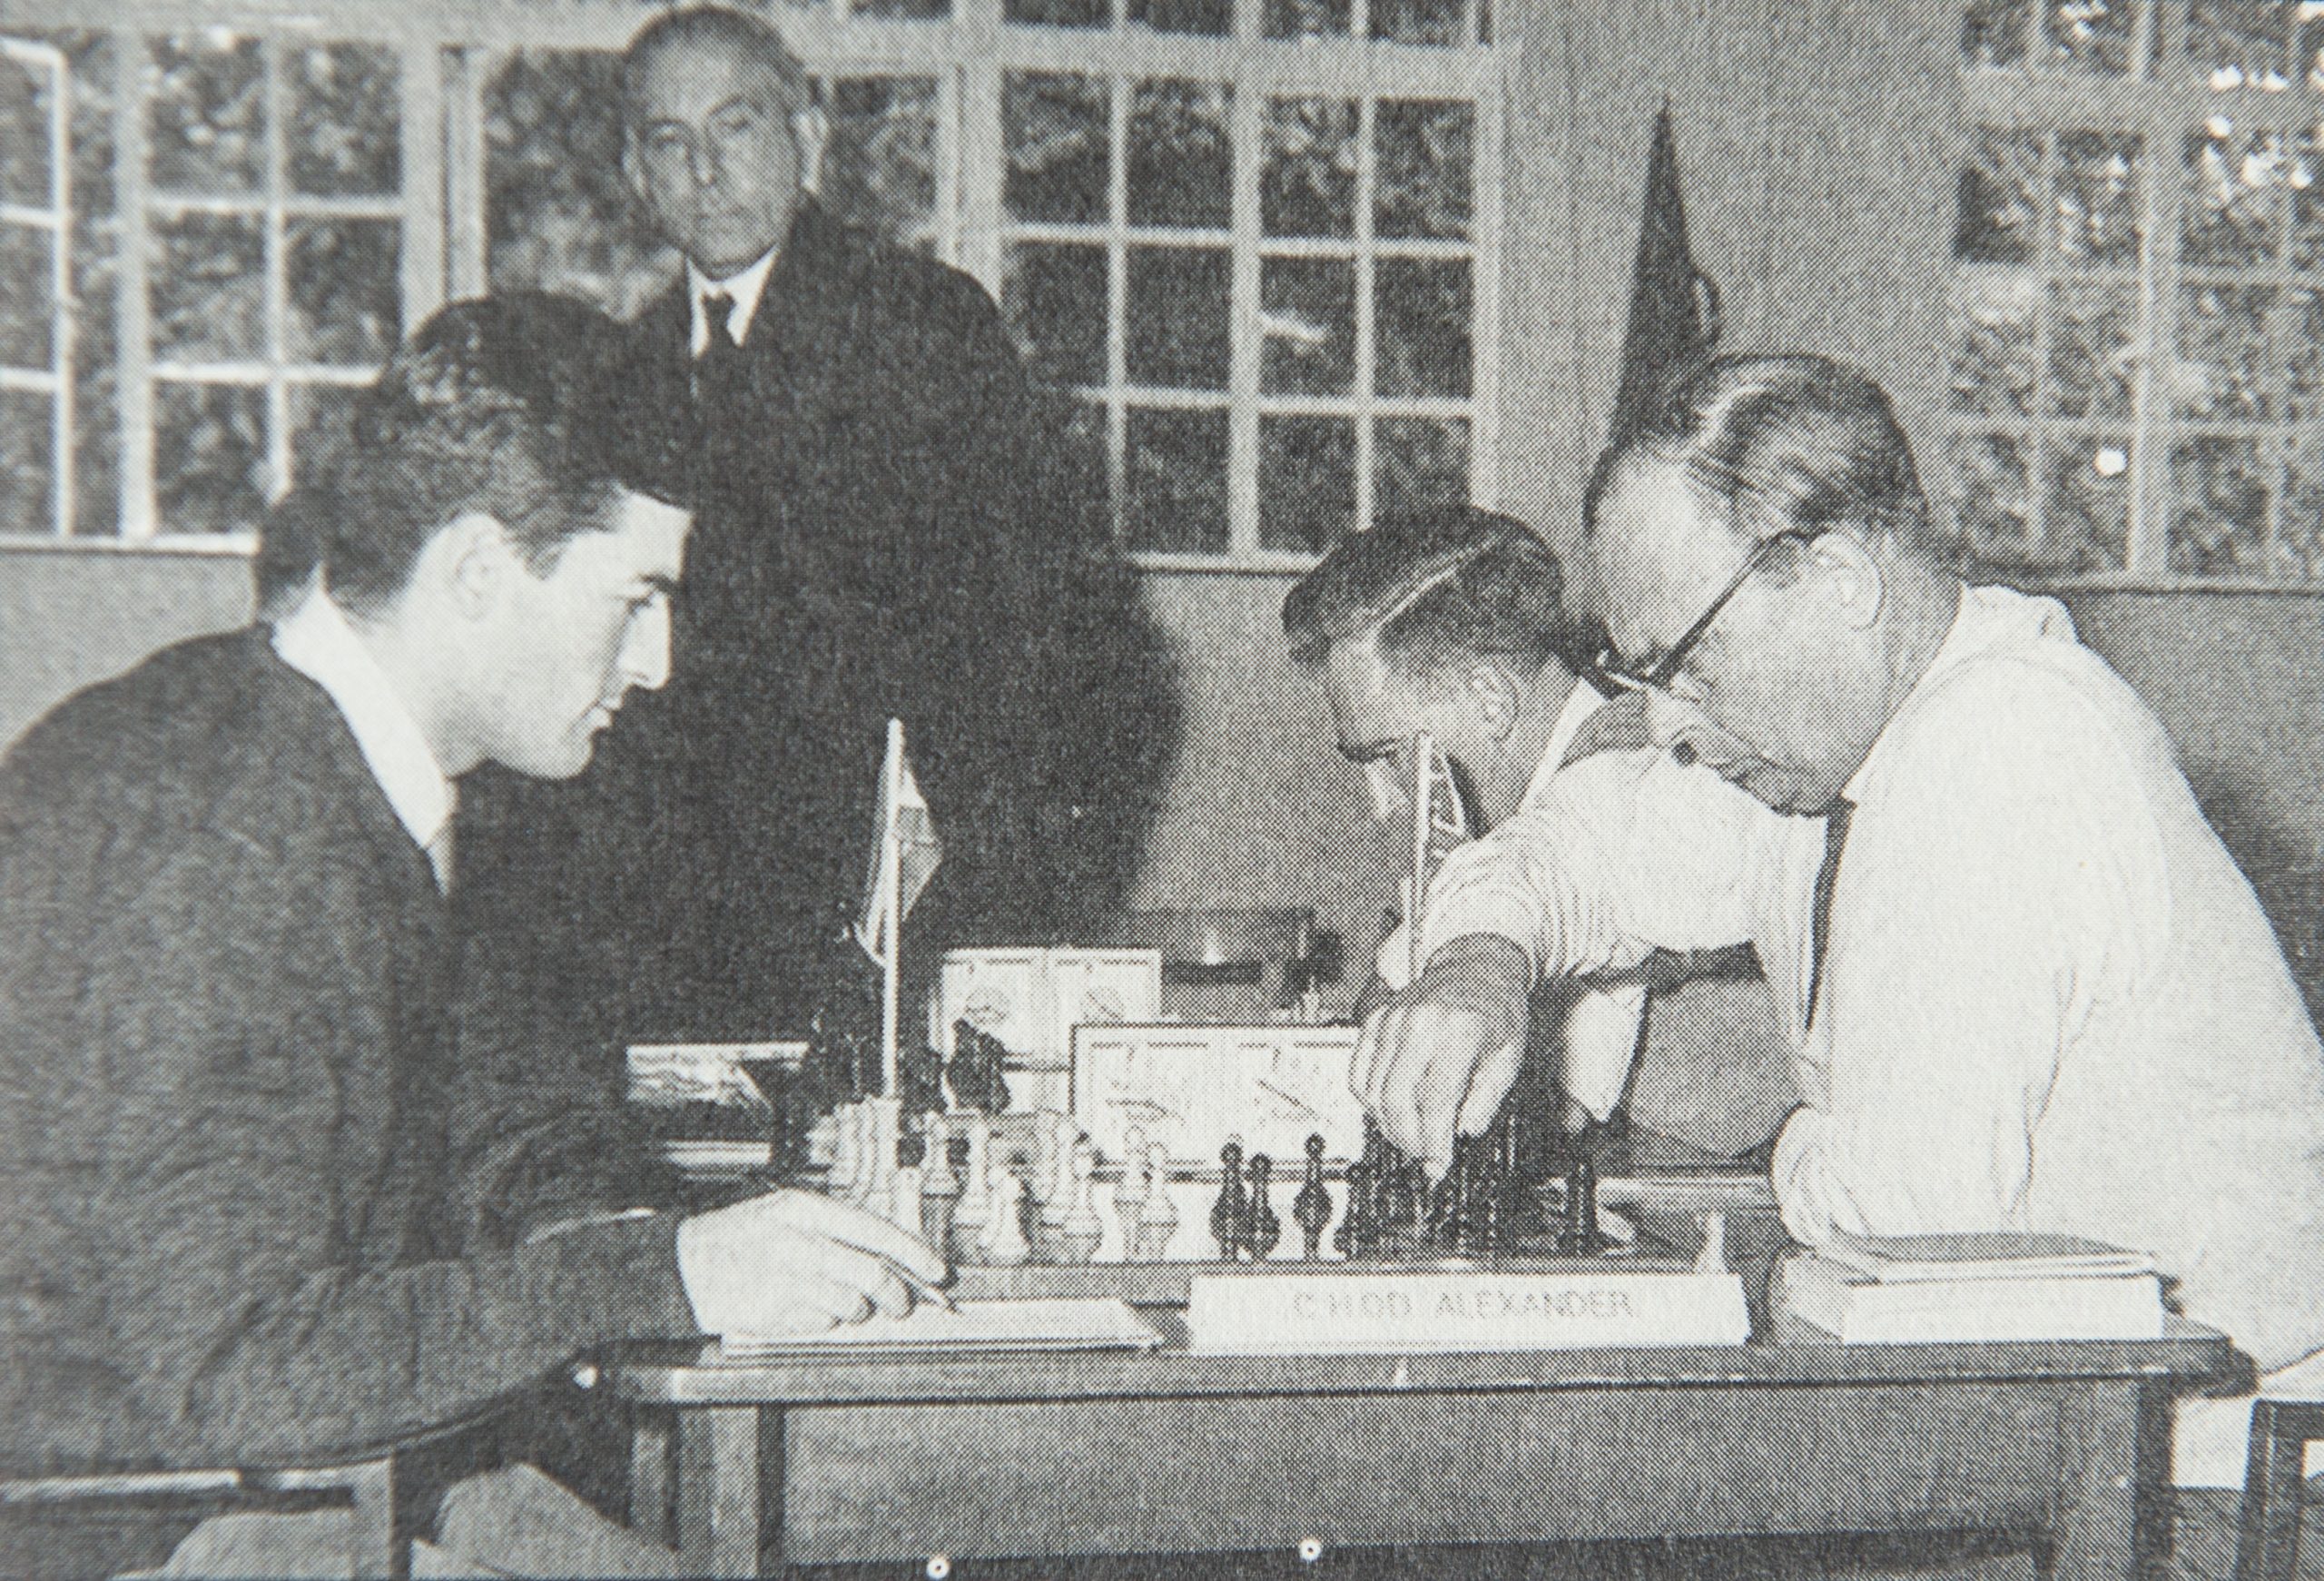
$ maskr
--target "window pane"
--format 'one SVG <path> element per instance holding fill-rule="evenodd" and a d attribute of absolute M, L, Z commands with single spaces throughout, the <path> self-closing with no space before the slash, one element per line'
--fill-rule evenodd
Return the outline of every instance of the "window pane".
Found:
<path fill-rule="evenodd" d="M 186 361 L 250 360 L 264 357 L 266 347 L 263 314 L 263 252 L 261 222 L 255 216 L 190 214 L 154 224 L 155 259 L 150 279 L 153 347 L 156 357 Z"/>
<path fill-rule="evenodd" d="M 2019 64 L 2024 59 L 2025 43 L 2032 15 L 2032 0 L 1969 0 L 1965 14 L 1962 44 L 1966 65 L 1985 68 Z"/>
<path fill-rule="evenodd" d="M 52 331 L 54 302 L 53 253 L 54 242 L 52 232 L 0 222 L 0 366 L 38 370 L 49 370 L 53 359 Z"/>
<path fill-rule="evenodd" d="M 622 173 L 617 57 L 603 52 L 524 51 L 487 84 L 483 96 L 487 142 L 487 213 L 489 283 L 496 291 L 529 287 L 576 295 L 624 318 L 632 317 L 676 276 L 677 256 L 643 234 Z"/>
<path fill-rule="evenodd" d="M 2317 129 L 2311 127 L 2300 133 L 2293 145 L 2293 157 L 2285 174 L 2290 210 L 2289 261 L 2297 268 L 2314 268 L 2324 263 L 2324 146 L 2320 146 Z"/>
<path fill-rule="evenodd" d="M 211 193 L 255 193 L 262 188 L 264 163 L 264 72 L 260 41 L 221 29 L 157 42 L 150 48 L 148 116 L 150 180 L 159 189 Z"/>
<path fill-rule="evenodd" d="M 2205 437 L 2180 446 L 2171 454 L 2175 508 L 2170 533 L 2169 565 L 2174 572 L 2201 575 L 2255 573 L 2265 568 L 2265 539 L 2270 492 L 2273 485 L 2273 466 L 2262 459 L 2257 440 Z"/>
<path fill-rule="evenodd" d="M 1133 384 L 1224 390 L 1227 382 L 1230 359 L 1230 258 L 1224 249 L 1133 248 L 1128 258 L 1128 373 Z"/>
<path fill-rule="evenodd" d="M 1128 0 L 1126 11 L 1128 21 L 1160 32 L 1222 35 L 1229 32 L 1232 25 L 1232 0 Z"/>
<path fill-rule="evenodd" d="M 2290 321 L 2288 327 L 2287 415 L 2297 420 L 2312 420 L 2324 413 L 2324 291 L 2309 287 L 2297 287 L 2285 292 Z"/>
<path fill-rule="evenodd" d="M 2142 0 L 2048 0 L 2044 22 L 2052 62 L 2068 69 L 2102 74 L 2121 75 L 2132 71 L 2138 12 Z"/>
<path fill-rule="evenodd" d="M 2125 437 L 2093 439 L 2065 438 L 2058 440 L 2048 469 L 2045 539 L 2041 553 L 2043 563 L 2075 571 L 2118 569 L 2126 565 L 2129 444 Z"/>
<path fill-rule="evenodd" d="M 290 361 L 369 366 L 384 360 L 394 349 L 400 332 L 399 252 L 399 224 L 388 221 L 293 221 L 286 225 L 289 306 L 286 353 Z"/>
<path fill-rule="evenodd" d="M 1008 157 L 1005 199 L 1009 216 L 1019 220 L 1103 223 L 1107 218 L 1110 137 L 1106 80 L 1094 76 L 1021 74 L 1009 75 L 1004 85 L 1003 113 Z"/>
<path fill-rule="evenodd" d="M 2051 298 L 2051 400 L 2053 415 L 2069 417 L 2100 416 L 2123 418 L 2129 415 L 2138 318 L 2135 287 L 2093 287 L 2068 283 L 2053 285 Z"/>
<path fill-rule="evenodd" d="M 155 491 L 162 529 L 169 533 L 205 535 L 253 529 L 263 512 L 266 449 L 262 390 L 233 387 L 163 383 L 155 387 Z"/>
<path fill-rule="evenodd" d="M 1468 262 L 1384 258 L 1376 264 L 1377 390 L 1390 396 L 1465 396 L 1470 394 L 1472 297 Z"/>
<path fill-rule="evenodd" d="M 1355 513 L 1354 425 L 1352 419 L 1265 416 L 1260 419 L 1259 500 L 1261 545 L 1267 549 L 1323 551 L 1352 528 Z"/>
<path fill-rule="evenodd" d="M 1378 178 L 1375 227 L 1378 235 L 1393 238 L 1420 237 L 1467 240 L 1471 231 L 1474 108 L 1465 104 L 1423 101 L 1382 101 L 1377 108 Z"/>
<path fill-rule="evenodd" d="M 1372 37 L 1413 44 L 1432 45 L 1456 45 L 1465 42 L 1465 0 L 1372 0 L 1369 11 Z"/>
<path fill-rule="evenodd" d="M 1957 187 L 1954 254 L 1956 259 L 1976 262 L 2022 263 L 2033 261 L 2039 233 L 2041 143 L 2039 134 L 1979 129 L 1972 163 L 1962 172 Z"/>
<path fill-rule="evenodd" d="M 312 478 L 349 445 L 349 422 L 360 390 L 346 386 L 302 383 L 290 386 L 290 396 L 292 467 L 300 478 Z"/>
<path fill-rule="evenodd" d="M 113 537 L 120 531 L 119 425 L 115 423 L 119 327 L 114 307 L 121 230 L 115 218 L 113 124 L 117 80 L 115 35 L 104 31 L 59 30 L 43 35 L 66 54 L 72 73 L 70 146 L 73 211 L 72 249 L 74 292 L 83 306 L 76 320 L 73 362 L 76 413 L 74 487 L 75 534 Z M 134 59 L 143 59 L 144 43 L 132 38 L 126 45 Z"/>
<path fill-rule="evenodd" d="M 1950 291 L 1953 356 L 1952 410 L 1990 415 L 2030 415 L 2034 408 L 2039 371 L 2036 338 L 2036 314 L 2042 293 L 2039 281 L 2031 270 L 2003 266 L 1965 266 L 1956 269 Z"/>
<path fill-rule="evenodd" d="M 1129 133 L 1128 211 L 1132 224 L 1225 229 L 1229 222 L 1232 161 L 1228 127 L 1231 89 L 1226 84 L 1154 79 L 1135 85 Z"/>
<path fill-rule="evenodd" d="M 2291 15 L 2301 7 L 2282 0 L 2187 0 L 2185 45 L 2188 60 L 2200 68 L 2222 74 L 2214 84 L 2228 88 L 2244 83 L 2282 87 Z"/>
<path fill-rule="evenodd" d="M 397 54 L 385 46 L 341 44 L 281 47 L 291 111 L 287 140 L 290 181 L 296 192 L 322 194 L 394 193 L 400 185 L 400 82 Z"/>
<path fill-rule="evenodd" d="M 1267 37 L 1307 37 L 1347 35 L 1352 25 L 1351 0 L 1266 0 L 1264 23 Z"/>
<path fill-rule="evenodd" d="M 1144 549 L 1224 552 L 1229 545 L 1226 493 L 1228 415 L 1225 410 L 1196 411 L 1132 409 L 1128 415 L 1128 531 L 1131 547 Z"/>
<path fill-rule="evenodd" d="M 1374 516 L 1381 520 L 1464 504 L 1470 497 L 1470 425 L 1464 420 L 1383 419 L 1374 424 Z"/>
<path fill-rule="evenodd" d="M 2093 133 L 2075 133 L 2060 136 L 2056 205 L 2058 219 L 2057 247 L 2066 260 L 2080 262 L 2136 267 L 2140 251 L 2139 186 L 2145 163 L 2141 137 Z"/>
<path fill-rule="evenodd" d="M 1267 235 L 1351 238 L 1354 228 L 1354 190 L 1358 157 L 1356 105 L 1347 99 L 1273 99 L 1268 104 L 1261 186 L 1262 220 Z"/>
<path fill-rule="evenodd" d="M 850 9 L 854 15 L 878 17 L 934 20 L 947 17 L 950 12 L 950 0 L 853 0 Z"/>
<path fill-rule="evenodd" d="M 2032 568 L 2040 559 L 2030 539 L 2031 504 L 2028 461 L 2031 442 L 2003 435 L 1963 435 L 1955 437 L 1950 450 L 1953 495 L 1956 519 L 1973 558 L 1992 571 Z"/>
<path fill-rule="evenodd" d="M 10 60 L 0 60 L 0 202 L 45 209 L 51 199 L 50 163 L 54 155 L 50 133 L 51 88 L 54 79 L 51 72 L 33 70 Z"/>
<path fill-rule="evenodd" d="M 1263 262 L 1262 320 L 1265 341 L 1262 388 L 1269 392 L 1344 394 L 1353 390 L 1355 361 L 1355 272 L 1353 261 L 1267 259 Z"/>
<path fill-rule="evenodd" d="M 2184 414 L 2200 418 L 2264 419 L 2272 411 L 2267 318 L 2275 292 L 2270 289 L 2207 286 L 2183 287 L 2180 292 L 2180 334 L 2181 351 L 2172 386 L 2176 406 Z"/>
<path fill-rule="evenodd" d="M 2181 260 L 2194 265 L 2237 266 L 2262 263 L 2274 253 L 2277 225 L 2275 194 L 2286 172 L 2280 143 L 2272 133 L 2260 133 L 2236 139 L 2197 134 L 2187 143 L 2187 201 L 2183 206 Z"/>
<path fill-rule="evenodd" d="M 2284 506 L 2270 561 L 2277 573 L 2285 577 L 2324 578 L 2324 441 L 2311 432 L 2291 449 Z"/>
<path fill-rule="evenodd" d="M 48 397 L 0 390 L 0 533 L 49 534 L 54 531 L 52 405 Z"/>
<path fill-rule="evenodd" d="M 1005 15 L 1009 22 L 1044 25 L 1078 27 L 1104 26 L 1110 23 L 1110 14 L 1106 0 L 1006 0 Z"/>
<path fill-rule="evenodd" d="M 1001 302 L 1006 315 L 1026 346 L 1029 361 L 1037 378 L 1063 384 L 1101 384 L 1105 382 L 1108 293 L 1107 253 L 1102 247 L 1019 243 L 1009 248 Z"/>
<path fill-rule="evenodd" d="M 822 196 L 835 213 L 901 244 L 932 252 L 936 246 L 939 142 L 939 99 L 936 80 L 929 77 L 845 79 L 829 84 L 826 99 L 832 136 L 824 165 Z"/>

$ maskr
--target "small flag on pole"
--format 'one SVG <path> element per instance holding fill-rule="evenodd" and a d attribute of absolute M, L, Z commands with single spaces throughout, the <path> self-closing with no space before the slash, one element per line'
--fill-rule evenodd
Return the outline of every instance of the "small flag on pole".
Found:
<path fill-rule="evenodd" d="M 901 721 L 891 720 L 882 776 L 878 842 L 865 887 L 862 907 L 855 931 L 858 941 L 876 964 L 891 964 L 894 938 L 902 920 L 930 883 L 943 852 L 930 810 L 903 749 Z"/>
<path fill-rule="evenodd" d="M 1422 730 L 1413 736 L 1413 853 L 1405 914 L 1410 955 L 1408 982 L 1417 982 L 1425 965 L 1421 921 L 1428 887 L 1446 855 L 1471 836 L 1466 810 L 1450 766 L 1430 733 Z"/>

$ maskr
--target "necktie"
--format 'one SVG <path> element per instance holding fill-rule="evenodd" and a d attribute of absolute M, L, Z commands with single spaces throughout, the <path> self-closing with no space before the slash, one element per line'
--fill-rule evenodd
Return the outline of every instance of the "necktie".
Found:
<path fill-rule="evenodd" d="M 704 358 L 707 360 L 741 349 L 732 329 L 731 319 L 735 301 L 734 296 L 723 291 L 708 291 L 704 294 L 701 306 L 707 332 Z"/>
<path fill-rule="evenodd" d="M 1807 1024 L 1812 1028 L 1820 989 L 1820 983 L 1829 940 L 1830 913 L 1849 823 L 1856 809 L 1853 803 L 1843 797 L 1836 801 L 1826 815 L 1825 853 L 1816 881 L 1811 918 L 1811 966 L 1807 999 Z"/>
<path fill-rule="evenodd" d="M 439 893 L 448 894 L 452 877 L 452 825 L 448 820 L 422 848 L 435 878 Z"/>

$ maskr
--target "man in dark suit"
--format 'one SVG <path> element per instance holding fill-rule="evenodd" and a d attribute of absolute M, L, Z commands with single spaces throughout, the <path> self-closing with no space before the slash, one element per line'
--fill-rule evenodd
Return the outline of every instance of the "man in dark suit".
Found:
<path fill-rule="evenodd" d="M 499 808 L 494 891 L 519 914 L 572 931 L 567 948 L 625 983 L 625 1003 L 602 1023 L 635 1038 L 743 1038 L 801 1033 L 861 963 L 842 934 L 868 857 L 886 719 L 900 716 L 946 856 L 910 935 L 921 963 L 943 944 L 1036 941 L 1083 926 L 1125 887 L 1172 737 L 1169 704 L 1127 573 L 1092 559 L 1074 499 L 1088 480 L 1068 479 L 994 304 L 967 275 L 842 225 L 810 196 L 825 129 L 807 74 L 766 21 L 714 6 L 665 13 L 639 32 L 624 61 L 628 174 L 645 212 L 687 259 L 684 280 L 636 322 L 630 383 L 697 412 L 703 442 L 688 597 L 677 618 L 677 679 L 608 738 L 604 772 L 564 799 L 529 795 Z M 567 846 L 585 854 L 573 889 L 547 885 L 537 870 Z M 533 1009 L 556 1013 L 556 972 L 519 966 Z"/>
<path fill-rule="evenodd" d="M 455 304 L 427 323 L 359 405 L 352 451 L 302 518 L 317 555 L 311 587 L 274 625 L 182 643 L 60 706 L 0 760 L 0 1456 L 11 1468 L 289 1463 L 364 1448 L 468 1413 L 609 1339 L 818 1326 L 911 1302 L 895 1266 L 940 1279 L 941 1262 L 895 1228 L 824 1198 L 781 1192 L 683 1220 L 637 1210 L 611 1181 L 594 1198 L 511 1165 L 543 1115 L 498 1107 L 454 1052 L 450 820 L 458 778 L 486 761 L 552 780 L 579 774 L 627 697 L 667 679 L 670 605 L 690 523 L 633 442 L 650 422 L 611 422 L 590 393 L 585 342 L 613 327 L 578 304 L 536 299 Z M 543 1477 L 505 1473 L 447 1504 L 466 1558 L 532 1573 L 623 1573 L 675 1558 L 599 1527 Z M 309 1528 L 293 1524 L 197 1532 L 182 1566 L 194 1573 L 316 1573 Z M 510 1551 L 499 1538 L 542 1513 L 594 1533 L 579 1547 Z"/>

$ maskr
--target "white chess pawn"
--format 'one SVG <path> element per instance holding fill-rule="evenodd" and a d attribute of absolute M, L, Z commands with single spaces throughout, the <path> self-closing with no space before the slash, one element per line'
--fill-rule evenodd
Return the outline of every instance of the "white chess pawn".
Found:
<path fill-rule="evenodd" d="M 990 1171 L 990 1122 L 980 1112 L 961 1111 L 961 1122 L 965 1125 L 969 1149 L 961 1196 L 954 1210 L 951 1237 L 953 1256 L 960 1260 L 973 1260 L 981 1254 L 983 1239 L 992 1220 L 994 1208 Z"/>
<path fill-rule="evenodd" d="M 949 1147 L 951 1132 L 950 1117 L 940 1112 L 931 1112 L 922 1116 L 924 1194 L 933 1197 L 958 1196 L 961 1183 L 950 1167 Z"/>
<path fill-rule="evenodd" d="M 1061 1222 L 1059 1240 L 1063 1260 L 1075 1265 L 1091 1262 L 1103 1234 L 1103 1223 L 1096 1210 L 1094 1201 L 1095 1151 L 1087 1139 L 1075 1142 L 1068 1161 L 1071 1180 L 1070 1204 Z"/>
<path fill-rule="evenodd" d="M 1122 1155 L 1122 1172 L 1113 1196 L 1113 1207 L 1119 1227 L 1123 1261 L 1137 1261 L 1139 1255 L 1139 1228 L 1147 1195 L 1149 1177 L 1146 1141 L 1142 1131 L 1133 1127 L 1125 1134 Z"/>
<path fill-rule="evenodd" d="M 890 1185 L 889 1216 L 895 1224 L 915 1236 L 924 1234 L 923 1207 L 924 1176 L 920 1165 L 900 1165 L 893 1171 Z"/>
<path fill-rule="evenodd" d="M 877 1210 L 884 1211 L 891 1198 L 901 1131 L 901 1105 L 900 1097 L 884 1096 L 867 1100 L 868 1151 L 871 1164 L 864 1184 L 865 1200 Z"/>
<path fill-rule="evenodd" d="M 1080 1140 L 1078 1128 L 1062 1112 L 1044 1115 L 1043 1137 L 1044 1177 L 1035 1185 L 1034 1193 L 1040 1204 L 1039 1230 L 1044 1255 L 1058 1259 L 1063 1225 L 1072 1205 L 1074 1186 L 1073 1153 Z"/>
<path fill-rule="evenodd" d="M 1178 1228 L 1180 1217 L 1171 1193 L 1167 1152 L 1164 1142 L 1152 1142 L 1148 1151 L 1149 1187 L 1139 1227 L 1139 1241 L 1137 1261 L 1163 1261 Z"/>
<path fill-rule="evenodd" d="M 1026 1183 L 1014 1171 L 998 1169 L 991 1224 L 986 1230 L 982 1246 L 985 1262 L 993 1266 L 1008 1267 L 1020 1265 L 1029 1260 L 1031 1250 L 1023 1232 L 1023 1207 L 1026 1195 Z"/>
<path fill-rule="evenodd" d="M 857 1189 L 861 1135 L 854 1105 L 842 1105 L 834 1112 L 834 1153 L 827 1176 L 827 1189 L 832 1195 L 852 1199 Z"/>

